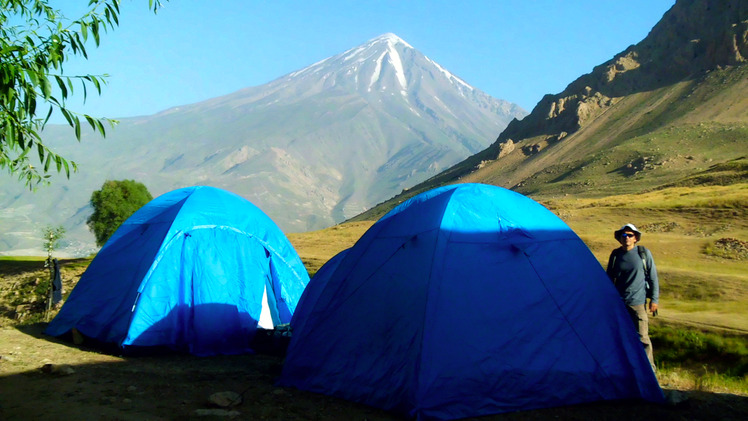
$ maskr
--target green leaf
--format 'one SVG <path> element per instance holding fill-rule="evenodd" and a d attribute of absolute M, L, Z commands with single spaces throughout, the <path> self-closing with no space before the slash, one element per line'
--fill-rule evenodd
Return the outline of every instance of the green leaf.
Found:
<path fill-rule="evenodd" d="M 46 126 L 47 122 L 48 122 L 51 115 L 53 111 L 53 106 L 50 106 L 47 114 L 42 125 L 42 126 Z"/>
<path fill-rule="evenodd" d="M 119 2 L 114 2 L 114 4 L 107 4 L 106 8 L 110 11 L 112 19 L 117 26 L 119 25 L 118 14 L 119 14 L 118 3 Z"/>
<path fill-rule="evenodd" d="M 10 45 L 8 46 L 7 46 L 1 50 L 0 51 L 0 55 L 4 56 L 9 55 L 14 52 L 19 51 L 23 52 L 24 48 L 20 46 L 14 45 Z"/>
<path fill-rule="evenodd" d="M 84 115 L 85 118 L 94 131 L 97 129 L 96 122 L 96 120 L 90 116 L 88 115 Z"/>
<path fill-rule="evenodd" d="M 39 74 L 40 78 L 39 77 L 40 84 L 40 88 L 45 99 L 48 99 L 51 95 L 51 84 L 49 80 L 43 74 Z"/>
<path fill-rule="evenodd" d="M 93 83 L 97 90 L 99 95 L 101 95 L 101 85 L 99 79 L 94 76 L 89 76 L 88 79 Z"/>
<path fill-rule="evenodd" d="M 61 106 L 60 110 L 63 115 L 67 121 L 69 125 L 69 126 L 74 127 L 70 112 L 65 108 Z"/>
<path fill-rule="evenodd" d="M 61 91 L 61 95 L 63 99 L 67 98 L 68 94 L 67 87 L 66 87 L 64 79 L 62 77 L 55 75 L 55 79 Z"/>
<path fill-rule="evenodd" d="M 78 22 L 80 26 L 80 33 L 84 41 L 86 41 L 88 37 L 88 27 L 85 23 L 78 21 Z"/>
<path fill-rule="evenodd" d="M 106 132 L 104 127 L 102 123 L 100 123 L 102 122 L 97 120 L 96 122 L 97 126 L 97 128 L 96 128 L 98 131 L 102 136 L 102 137 L 106 137 Z"/>
<path fill-rule="evenodd" d="M 82 139 L 81 138 L 81 126 L 79 118 L 76 116 L 74 117 L 75 125 L 75 135 L 78 140 Z"/>
<path fill-rule="evenodd" d="M 15 131 L 12 126 L 13 125 L 8 122 L 6 122 L 5 131 L 5 135 L 6 141 L 9 145 L 13 145 L 17 141 Z"/>
<path fill-rule="evenodd" d="M 23 131 L 14 127 L 13 130 L 16 140 L 17 144 L 21 147 L 20 148 L 24 150 L 30 148 L 33 144 L 33 139 L 29 139 L 29 142 L 28 147 L 25 143 L 25 139 L 26 141 L 25 135 Z"/>
<path fill-rule="evenodd" d="M 91 22 L 90 24 L 90 28 L 92 32 L 94 37 L 95 43 L 98 47 L 100 44 L 100 38 L 99 29 L 100 22 L 98 18 L 94 17 L 93 17 Z"/>
<path fill-rule="evenodd" d="M 37 75 L 36 71 L 30 69 L 26 71 L 27 76 L 29 79 L 32 85 L 36 86 L 38 83 Z"/>

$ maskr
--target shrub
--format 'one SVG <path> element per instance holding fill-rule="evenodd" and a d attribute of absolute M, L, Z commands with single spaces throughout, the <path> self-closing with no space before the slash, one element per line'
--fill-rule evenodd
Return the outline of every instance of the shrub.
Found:
<path fill-rule="evenodd" d="M 702 370 L 706 367 L 730 377 L 741 378 L 748 376 L 748 339 L 743 336 L 704 332 L 694 329 L 679 327 L 653 325 L 650 332 L 655 352 L 656 363 L 672 367 L 677 366 L 689 369 Z"/>

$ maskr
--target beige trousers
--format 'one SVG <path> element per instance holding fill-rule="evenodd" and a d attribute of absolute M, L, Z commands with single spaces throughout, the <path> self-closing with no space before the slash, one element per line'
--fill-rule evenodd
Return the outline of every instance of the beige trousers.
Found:
<path fill-rule="evenodd" d="M 648 332 L 648 316 L 645 303 L 640 305 L 627 306 L 628 312 L 636 328 L 648 359 L 653 370 L 656 371 L 653 355 L 653 347 Z"/>

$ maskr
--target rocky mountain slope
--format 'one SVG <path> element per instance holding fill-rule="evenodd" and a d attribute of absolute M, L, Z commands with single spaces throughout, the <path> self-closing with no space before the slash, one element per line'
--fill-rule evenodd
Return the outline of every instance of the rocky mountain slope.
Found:
<path fill-rule="evenodd" d="M 94 242 L 85 225 L 90 195 L 108 179 L 133 179 L 144 183 L 155 197 L 176 188 L 193 185 L 210 185 L 233 191 L 259 206 L 286 231 L 295 232 L 322 228 L 347 219 L 486 148 L 511 120 L 528 114 L 514 104 L 493 98 L 474 88 L 427 57 L 394 34 L 385 34 L 361 45 L 265 84 L 199 103 L 176 107 L 155 115 L 124 119 L 103 141 L 93 133 L 84 134 L 81 146 L 72 140 L 68 127 L 48 127 L 43 136 L 46 142 L 79 164 L 80 171 L 68 181 L 60 180 L 32 195 L 11 179 L 6 179 L 0 189 L 0 252 L 25 254 L 24 250 L 38 246 L 39 227 L 44 224 L 65 225 L 69 244 L 80 249 Z"/>
<path fill-rule="evenodd" d="M 458 182 L 482 182 L 499 185 L 540 198 L 567 194 L 594 196 L 636 192 L 655 188 L 692 182 L 746 182 L 748 174 L 748 2 L 744 0 L 678 0 L 646 38 L 571 83 L 559 94 L 545 96 L 527 117 L 511 122 L 490 147 L 360 217 L 374 218 L 413 194 L 444 184 Z"/>

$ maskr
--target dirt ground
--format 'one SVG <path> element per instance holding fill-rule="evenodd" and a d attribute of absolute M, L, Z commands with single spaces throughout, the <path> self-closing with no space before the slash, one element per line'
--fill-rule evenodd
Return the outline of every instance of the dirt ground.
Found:
<path fill-rule="evenodd" d="M 203 358 L 186 355 L 162 355 L 123 357 L 43 335 L 44 323 L 22 326 L 0 328 L 0 419 L 5 420 L 192 420 L 217 419 L 252 420 L 398 420 L 403 418 L 383 411 L 343 400 L 273 385 L 282 368 L 282 357 L 262 354 Z M 667 395 L 682 403 L 656 404 L 641 402 L 607 402 L 513 413 L 479 418 L 483 420 L 543 419 L 572 420 L 602 419 L 607 420 L 628 420 L 634 418 L 661 420 L 748 420 L 748 397 L 733 395 L 671 389 L 663 385 Z M 241 396 L 241 403 L 226 407 L 219 406 L 222 402 L 210 396 L 220 392 L 233 392 Z"/>

